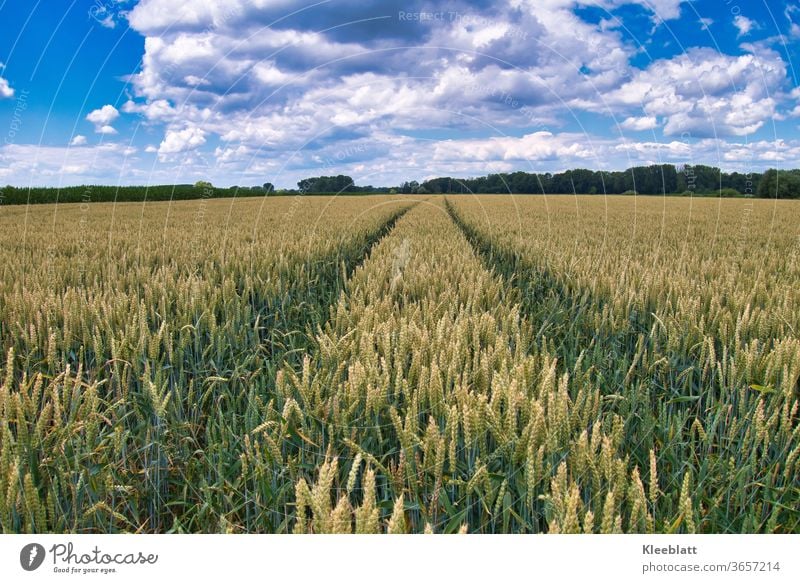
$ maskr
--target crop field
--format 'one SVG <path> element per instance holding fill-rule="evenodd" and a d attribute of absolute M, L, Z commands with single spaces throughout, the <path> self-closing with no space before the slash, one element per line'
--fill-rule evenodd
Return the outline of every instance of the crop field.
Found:
<path fill-rule="evenodd" d="M 111 204 L 8 206 L 0 209 L 0 496 L 1 532 L 538 533 L 800 533 L 800 209 L 795 201 L 589 196 L 406 196 L 275 197 Z"/>

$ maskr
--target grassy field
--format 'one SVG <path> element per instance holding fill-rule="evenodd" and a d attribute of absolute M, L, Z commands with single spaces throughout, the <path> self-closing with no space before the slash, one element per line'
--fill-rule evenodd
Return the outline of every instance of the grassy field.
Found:
<path fill-rule="evenodd" d="M 264 198 L 0 208 L 0 340 L 5 356 L 0 374 L 0 527 L 3 532 L 384 532 L 557 533 L 602 532 L 800 533 L 800 395 L 800 233 L 797 203 L 790 201 L 495 195 L 435 197 L 389 196 Z"/>

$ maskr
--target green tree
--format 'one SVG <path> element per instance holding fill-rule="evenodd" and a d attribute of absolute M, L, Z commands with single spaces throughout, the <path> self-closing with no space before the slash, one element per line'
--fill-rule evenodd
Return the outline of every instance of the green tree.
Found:
<path fill-rule="evenodd" d="M 308 193 L 330 193 L 355 192 L 356 188 L 351 177 L 343 175 L 335 176 L 323 176 L 306 178 L 298 181 L 298 187 L 301 192 Z"/>
<path fill-rule="evenodd" d="M 766 171 L 759 182 L 757 192 L 757 196 L 761 198 L 795 199 L 800 198 L 800 173 L 793 171 L 771 169 Z"/>

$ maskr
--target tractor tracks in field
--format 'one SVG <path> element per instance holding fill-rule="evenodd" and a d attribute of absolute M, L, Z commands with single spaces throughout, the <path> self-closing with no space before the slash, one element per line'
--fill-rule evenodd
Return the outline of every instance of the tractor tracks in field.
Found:
<path fill-rule="evenodd" d="M 346 287 L 347 282 L 358 267 L 368 260 L 375 247 L 392 232 L 397 222 L 419 202 L 415 201 L 401 207 L 378 228 L 362 240 L 355 243 L 356 249 L 339 249 L 328 255 L 309 259 L 313 276 L 302 282 L 290 282 L 290 290 L 280 297 L 265 297 L 260 299 L 256 310 L 262 330 L 261 345 L 267 356 L 278 368 L 285 364 L 296 367 L 302 366 L 302 355 L 312 348 L 315 327 L 326 322 L 329 316 L 330 308 Z"/>
<path fill-rule="evenodd" d="M 605 386 L 619 386 L 625 383 L 625 371 L 637 361 L 640 354 L 649 348 L 654 339 L 655 316 L 650 309 L 628 320 L 628 325 L 621 329 L 599 328 L 594 325 L 591 315 L 604 311 L 610 301 L 587 290 L 570 289 L 545 267 L 539 266 L 516 250 L 498 245 L 462 218 L 450 200 L 445 199 L 445 206 L 449 215 L 467 239 L 487 269 L 501 277 L 519 293 L 522 313 L 536 332 L 537 341 L 553 344 L 565 371 L 570 373 L 584 350 L 588 353 L 584 356 L 593 362 L 605 362 L 609 365 L 598 368 Z M 687 355 L 670 355 L 679 359 L 681 368 L 692 366 L 693 362 Z M 608 360 L 611 354 L 615 355 L 613 361 Z M 625 366 L 620 366 L 620 360 L 625 361 Z"/>

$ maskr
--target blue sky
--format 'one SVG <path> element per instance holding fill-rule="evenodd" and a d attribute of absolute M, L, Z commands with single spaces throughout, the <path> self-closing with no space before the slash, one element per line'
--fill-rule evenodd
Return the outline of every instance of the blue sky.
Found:
<path fill-rule="evenodd" d="M 267 181 L 289 188 L 304 176 L 337 173 L 351 174 L 358 184 L 384 185 L 441 175 L 470 176 L 513 170 L 555 171 L 577 167 L 617 169 L 648 163 L 706 163 L 742 171 L 800 166 L 800 68 L 800 7 L 793 3 L 734 0 L 623 0 L 385 1 L 205 0 L 0 0 L 0 185 L 153 184 L 209 180 L 219 185 L 255 185 Z"/>

